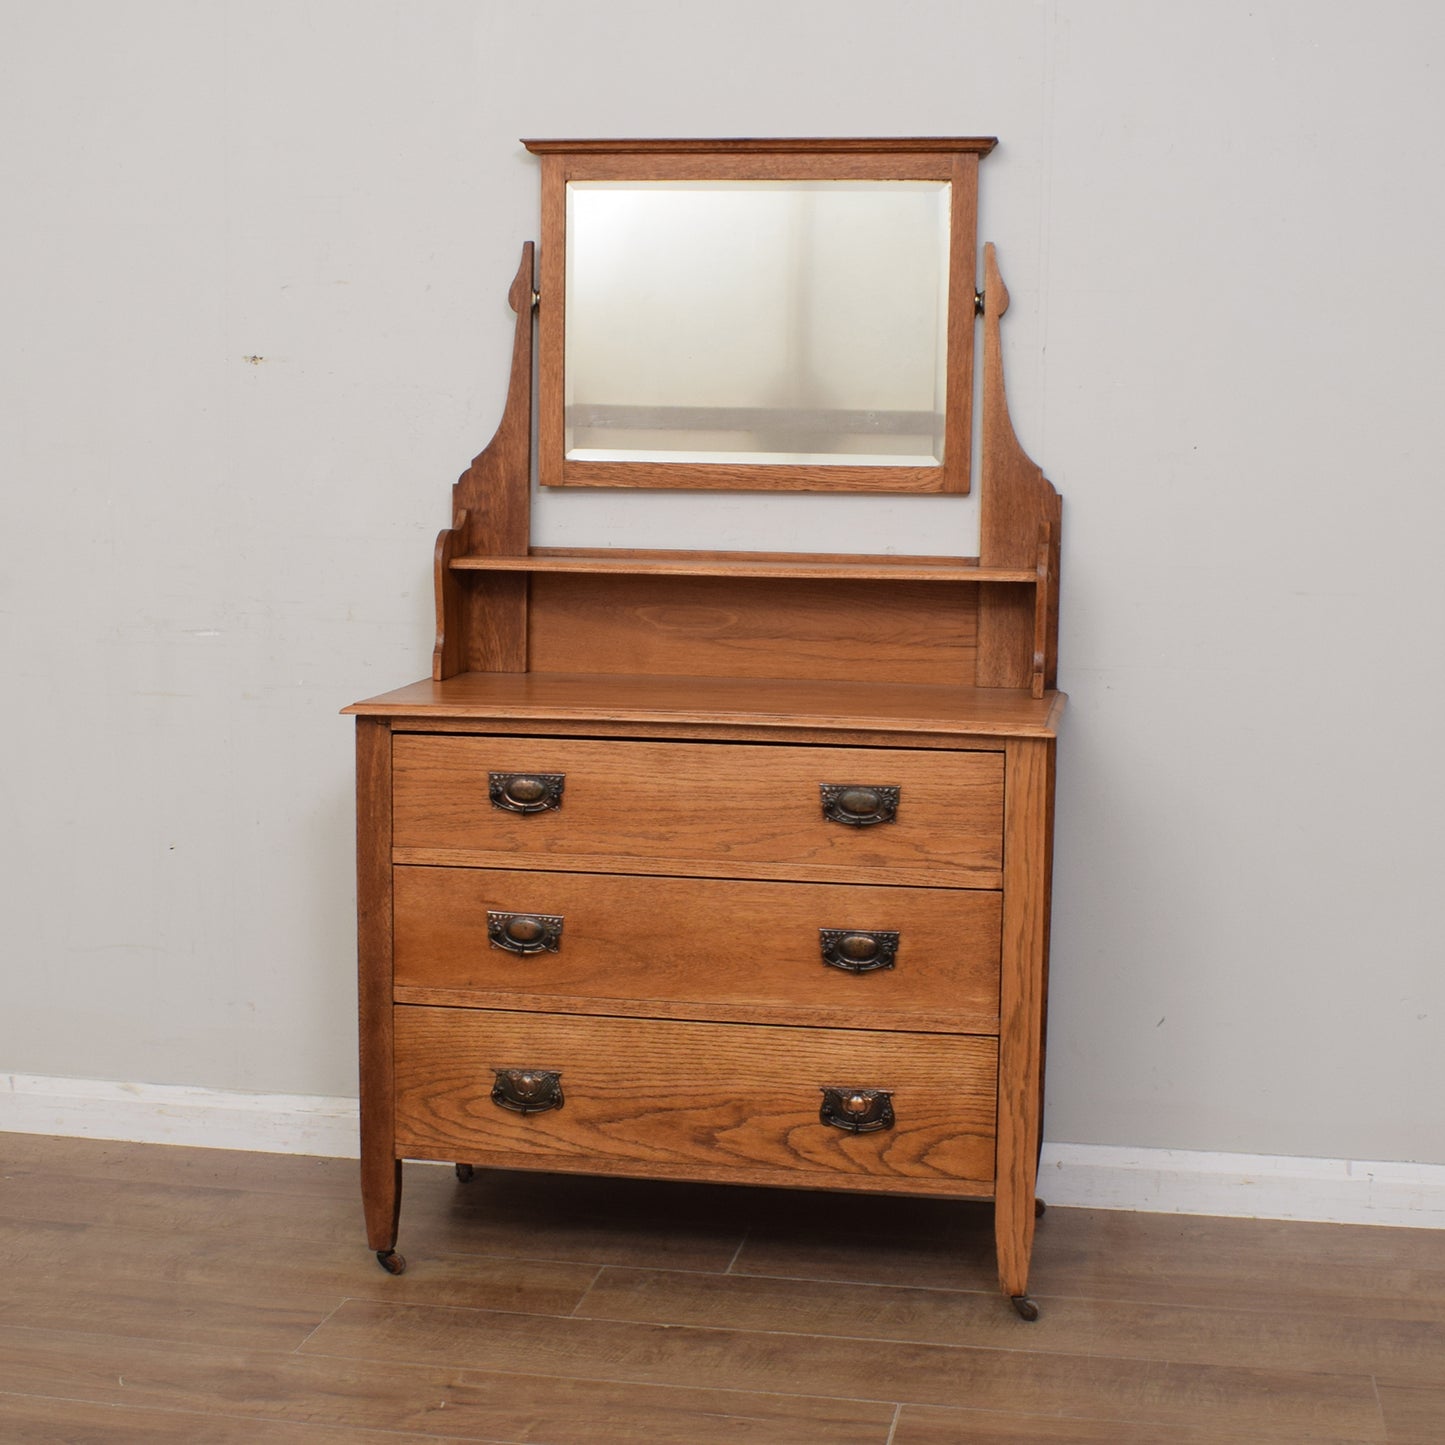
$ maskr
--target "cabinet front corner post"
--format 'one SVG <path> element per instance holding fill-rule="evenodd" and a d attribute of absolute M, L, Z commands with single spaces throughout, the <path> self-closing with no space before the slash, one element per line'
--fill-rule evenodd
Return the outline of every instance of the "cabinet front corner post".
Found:
<path fill-rule="evenodd" d="M 387 719 L 357 718 L 357 826 L 358 980 L 361 1189 L 369 1246 L 379 1253 L 390 1252 L 395 1246 L 400 1203 L 401 1170 L 394 1139 L 392 989 L 392 887 L 391 728 Z"/>
<path fill-rule="evenodd" d="M 1035 1219 L 1035 1196 L 1042 1125 L 1044 999 L 1047 975 L 1053 767 L 1053 739 L 1011 739 L 1006 746 L 1004 846 L 1004 893 L 1001 970 L 995 1229 L 1001 1291 L 1014 1298 L 1026 1295 Z"/>

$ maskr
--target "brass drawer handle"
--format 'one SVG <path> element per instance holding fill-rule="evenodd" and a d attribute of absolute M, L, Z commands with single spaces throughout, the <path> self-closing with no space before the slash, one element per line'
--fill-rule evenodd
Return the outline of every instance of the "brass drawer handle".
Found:
<path fill-rule="evenodd" d="M 894 968 L 901 935 L 896 931 L 819 929 L 822 963 L 854 975 Z"/>
<path fill-rule="evenodd" d="M 491 1094 L 492 1102 L 502 1108 L 525 1115 L 561 1108 L 564 1103 L 560 1071 L 514 1068 L 494 1069 L 495 1081 Z"/>
<path fill-rule="evenodd" d="M 546 952 L 560 952 L 564 922 L 564 916 L 513 913 L 488 910 L 487 927 L 489 943 L 493 947 L 519 955 L 530 955 Z"/>
<path fill-rule="evenodd" d="M 820 788 L 823 814 L 827 820 L 854 826 L 865 826 L 896 821 L 901 792 L 901 786 L 888 785 L 837 784 L 821 783 Z"/>
<path fill-rule="evenodd" d="M 495 808 L 519 814 L 532 814 L 561 808 L 565 774 L 538 773 L 508 773 L 490 772 L 489 777 L 489 798 Z"/>
<path fill-rule="evenodd" d="M 860 1133 L 891 1129 L 895 1123 L 891 1091 L 881 1089 L 822 1086 L 823 1102 L 820 1108 L 820 1121 L 849 1132 Z"/>

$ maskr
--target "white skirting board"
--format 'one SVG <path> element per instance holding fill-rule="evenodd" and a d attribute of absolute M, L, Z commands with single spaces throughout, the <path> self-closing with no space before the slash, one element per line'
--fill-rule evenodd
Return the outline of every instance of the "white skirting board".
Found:
<path fill-rule="evenodd" d="M 0 1131 L 335 1157 L 358 1157 L 358 1106 L 355 1098 L 257 1093 L 144 1083 L 126 1083 L 12 1074 L 0 1076 Z"/>
<path fill-rule="evenodd" d="M 1044 1144 L 1037 1194 L 1051 1205 L 1158 1212 L 1445 1229 L 1445 1165 L 1072 1144 Z"/>
<path fill-rule="evenodd" d="M 1061 1143 L 1044 1145 L 1038 1192 L 1048 1204 L 1060 1206 L 1436 1228 L 1445 1228 L 1445 1165 L 1256 1155 Z M 352 1098 L 251 1093 L 169 1085 L 121 1083 L 12 1074 L 0 1076 L 0 1132 L 38 1133 L 128 1141 L 341 1157 L 357 1156 L 357 1102 Z"/>

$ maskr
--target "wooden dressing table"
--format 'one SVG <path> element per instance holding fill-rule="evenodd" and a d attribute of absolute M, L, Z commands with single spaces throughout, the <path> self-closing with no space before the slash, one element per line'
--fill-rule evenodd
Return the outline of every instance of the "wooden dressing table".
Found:
<path fill-rule="evenodd" d="M 993 141 L 967 140 L 527 143 L 544 167 L 540 279 L 529 243 L 508 296 L 517 315 L 510 389 L 498 434 L 459 480 L 435 556 L 437 639 L 431 678 L 348 708 L 357 717 L 362 1181 L 369 1245 L 394 1274 L 403 1158 L 493 1167 L 994 1199 L 1000 1287 L 1026 1319 L 1041 1121 L 1055 735 L 1064 701 L 1055 688 L 1060 505 L 1058 495 L 1015 442 L 1003 390 L 998 323 L 1009 301 L 989 246 L 975 298 L 976 168 Z M 775 430 L 849 430 L 842 452 L 800 459 L 796 437 L 760 459 L 758 408 L 590 403 L 573 392 L 567 324 L 585 319 L 573 191 L 664 182 L 759 189 L 770 207 L 781 183 L 851 195 L 901 179 L 944 216 L 936 408 L 794 408 Z M 958 492 L 968 490 L 976 310 L 982 321 L 980 557 L 533 548 L 529 530 L 534 309 L 539 333 L 540 478 L 544 485 Z M 717 443 L 727 426 L 752 428 L 745 444 Z M 627 429 L 670 428 L 657 446 Z M 712 428 L 690 454 L 686 426 Z"/>

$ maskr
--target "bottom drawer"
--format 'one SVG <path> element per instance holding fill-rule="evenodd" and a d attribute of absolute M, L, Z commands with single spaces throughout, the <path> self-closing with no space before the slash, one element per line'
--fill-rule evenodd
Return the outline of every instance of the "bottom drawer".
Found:
<path fill-rule="evenodd" d="M 501 1011 L 400 1006 L 395 1009 L 396 1148 L 399 1156 L 448 1159 L 502 1167 L 917 1193 L 989 1194 L 994 1174 L 997 1044 L 994 1038 L 512 1013 Z M 865 1132 L 846 1132 L 819 1119 L 824 1087 L 890 1092 L 892 1125 Z M 510 1069 L 560 1073 L 561 1107 L 521 1114 L 492 1101 L 497 1071 Z"/>

